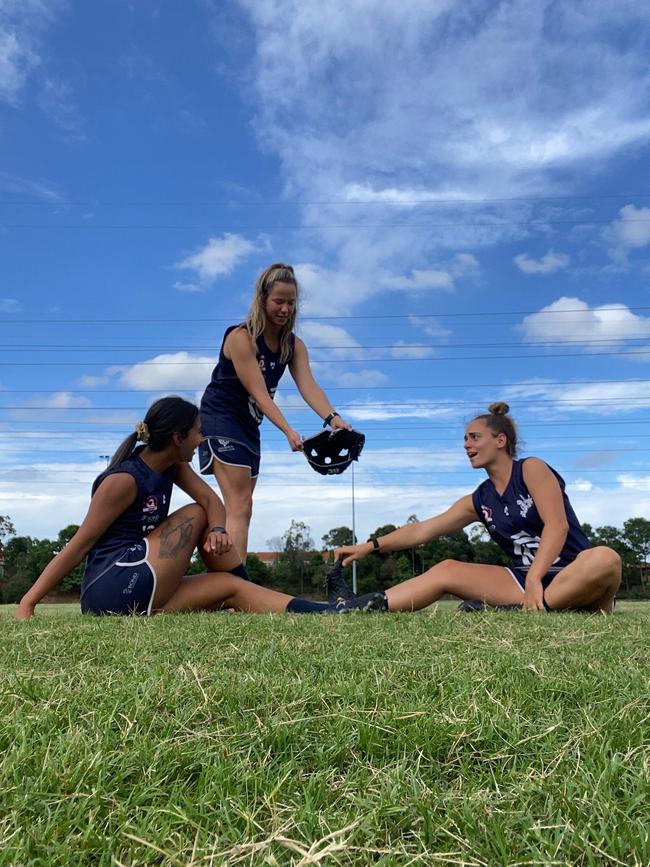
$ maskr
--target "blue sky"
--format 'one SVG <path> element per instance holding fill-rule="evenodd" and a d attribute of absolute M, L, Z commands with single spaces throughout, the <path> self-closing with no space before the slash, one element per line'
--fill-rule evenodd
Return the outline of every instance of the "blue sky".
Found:
<path fill-rule="evenodd" d="M 526 444 L 524 453 L 542 456 L 564 475 L 580 518 L 599 526 L 650 513 L 650 190 L 647 161 L 650 142 L 650 13 L 639 3 L 451 0 L 326 0 L 317 4 L 285 0 L 154 2 L 150 0 L 4 0 L 0 8 L 0 508 L 22 533 L 47 537 L 84 516 L 91 481 L 153 398 L 173 391 L 198 399 L 215 360 L 224 327 L 243 318 L 257 273 L 272 260 L 293 262 L 303 291 L 300 331 L 310 349 L 314 371 L 339 411 L 368 436 L 355 476 L 357 529 L 362 537 L 380 524 L 436 513 L 483 479 L 468 467 L 462 449 L 462 424 L 494 400 L 508 400 Z M 332 527 L 351 523 L 351 473 L 328 480 L 315 475 L 272 426 L 265 422 L 262 472 L 255 503 L 250 547 L 262 550 L 296 518 L 308 522 L 315 540 Z M 305 436 L 319 428 L 286 376 L 276 399 Z"/>

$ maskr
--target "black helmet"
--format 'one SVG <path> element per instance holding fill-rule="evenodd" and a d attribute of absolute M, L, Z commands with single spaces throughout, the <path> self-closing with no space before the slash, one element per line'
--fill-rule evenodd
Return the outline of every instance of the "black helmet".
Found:
<path fill-rule="evenodd" d="M 322 475 L 341 474 L 350 464 L 354 460 L 358 460 L 365 441 L 365 435 L 357 431 L 341 428 L 334 431 L 324 430 L 304 440 L 303 445 L 305 455 L 312 468 Z"/>

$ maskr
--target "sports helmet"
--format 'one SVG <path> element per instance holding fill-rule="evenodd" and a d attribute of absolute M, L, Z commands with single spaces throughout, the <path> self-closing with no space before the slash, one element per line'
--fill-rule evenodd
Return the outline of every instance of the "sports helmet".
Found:
<path fill-rule="evenodd" d="M 341 428 L 334 431 L 324 430 L 304 440 L 303 445 L 305 455 L 310 465 L 314 470 L 323 475 L 340 474 L 350 465 L 353 460 L 358 460 L 365 441 L 365 435 L 357 431 Z"/>

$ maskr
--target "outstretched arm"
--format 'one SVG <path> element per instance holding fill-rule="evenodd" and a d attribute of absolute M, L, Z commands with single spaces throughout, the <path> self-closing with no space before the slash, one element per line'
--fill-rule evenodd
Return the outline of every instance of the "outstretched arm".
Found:
<path fill-rule="evenodd" d="M 568 530 L 568 525 L 561 488 L 555 475 L 544 462 L 536 458 L 528 458 L 523 465 L 524 481 L 531 495 L 544 526 L 540 538 L 540 544 L 526 578 L 526 585 L 524 597 L 524 608 L 535 610 L 544 610 L 542 580 L 555 560 L 559 556 L 566 541 Z"/>
<path fill-rule="evenodd" d="M 291 373 L 301 395 L 311 408 L 324 420 L 331 416 L 335 411 L 325 393 L 315 380 L 310 367 L 307 348 L 302 340 L 296 338 L 293 358 L 289 367 Z M 352 426 L 337 414 L 331 418 L 330 425 L 333 430 L 344 428 L 350 430 Z"/>
<path fill-rule="evenodd" d="M 78 530 L 69 542 L 50 562 L 33 585 L 23 596 L 15 615 L 18 620 L 26 620 L 33 616 L 35 607 L 47 593 L 55 589 L 61 582 L 86 556 L 93 546 L 119 516 L 135 499 L 137 488 L 135 480 L 129 474 L 117 473 L 105 479 L 100 485 L 92 499 L 87 515 Z"/>
<path fill-rule="evenodd" d="M 380 552 L 386 552 L 395 551 L 418 546 L 440 536 L 457 531 L 479 519 L 474 509 L 471 495 L 467 495 L 454 503 L 447 511 L 423 521 L 407 524 L 390 533 L 380 537 L 378 540 Z M 351 546 L 344 546 L 335 550 L 335 559 L 342 559 L 344 566 L 355 560 L 360 560 L 375 549 L 371 541 Z"/>
<path fill-rule="evenodd" d="M 250 336 L 245 328 L 233 330 L 228 337 L 224 349 L 228 354 L 233 363 L 238 379 L 264 415 L 285 434 L 293 451 L 302 450 L 302 441 L 300 436 L 288 423 L 274 402 L 270 395 L 259 367 Z"/>
<path fill-rule="evenodd" d="M 203 542 L 203 548 L 207 553 L 226 554 L 232 547 L 232 541 L 225 530 L 226 518 L 226 512 L 223 503 L 214 490 L 202 479 L 196 474 L 188 463 L 179 464 L 175 481 L 177 485 L 189 495 L 194 501 L 202 507 L 207 517 L 207 526 Z"/>

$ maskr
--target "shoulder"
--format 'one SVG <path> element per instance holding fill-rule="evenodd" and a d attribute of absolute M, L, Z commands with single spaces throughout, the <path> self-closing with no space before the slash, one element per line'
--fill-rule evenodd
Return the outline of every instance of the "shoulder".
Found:
<path fill-rule="evenodd" d="M 558 473 L 544 461 L 535 457 L 530 457 L 520 462 L 522 479 L 527 488 L 543 486 L 559 487 L 562 492 L 564 489 L 564 481 Z"/>
<path fill-rule="evenodd" d="M 254 343 L 245 325 L 233 326 L 227 334 L 224 343 L 224 348 L 227 348 L 230 352 L 234 351 L 240 353 L 248 352 L 250 354 L 254 354 Z"/>
<path fill-rule="evenodd" d="M 529 479 L 541 479 L 554 476 L 553 470 L 542 460 L 536 457 L 527 457 L 514 463 L 520 467 L 520 471 L 526 481 Z"/>
<path fill-rule="evenodd" d="M 112 471 L 97 479 L 93 488 L 93 496 L 101 492 L 101 497 L 122 498 L 130 496 L 135 499 L 138 487 L 136 478 L 133 469 L 128 466 L 129 462 L 125 462 Z"/>

